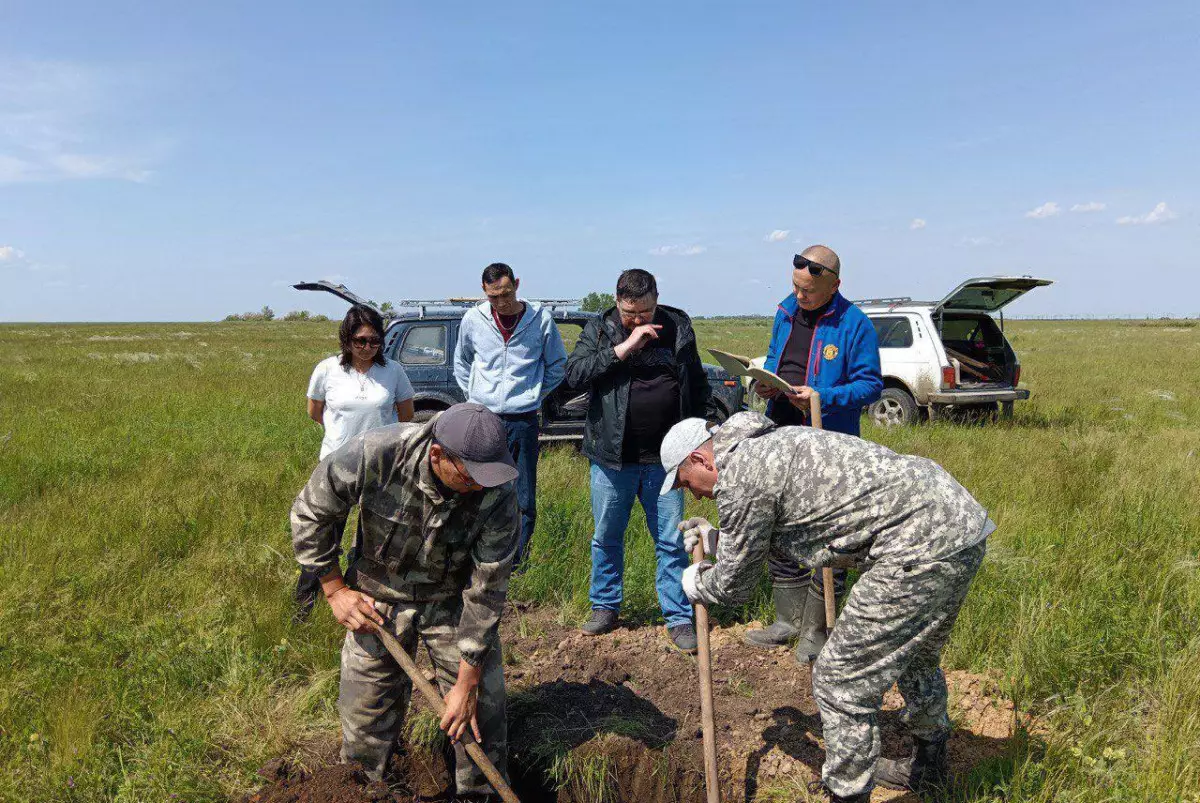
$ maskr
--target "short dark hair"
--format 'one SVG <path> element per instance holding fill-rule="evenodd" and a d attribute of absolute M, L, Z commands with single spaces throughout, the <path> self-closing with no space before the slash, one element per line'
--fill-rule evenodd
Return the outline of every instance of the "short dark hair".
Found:
<path fill-rule="evenodd" d="M 363 326 L 367 326 L 373 329 L 382 342 L 384 338 L 384 325 L 383 320 L 379 312 L 373 308 L 365 305 L 354 305 L 348 311 L 341 324 L 339 331 L 339 338 L 341 353 L 339 362 L 343 368 L 349 368 L 353 361 L 351 342 L 356 331 Z M 372 362 L 381 366 L 387 364 L 383 352 L 383 342 L 376 352 Z"/>
<path fill-rule="evenodd" d="M 647 271 L 640 269 L 628 269 L 621 274 L 616 285 L 616 298 L 628 300 L 638 299 L 651 294 L 657 299 L 658 293 L 655 277 Z"/>
<path fill-rule="evenodd" d="M 492 263 L 485 268 L 482 274 L 482 283 L 486 285 L 496 282 L 506 277 L 515 282 L 515 276 L 511 267 L 504 263 Z"/>

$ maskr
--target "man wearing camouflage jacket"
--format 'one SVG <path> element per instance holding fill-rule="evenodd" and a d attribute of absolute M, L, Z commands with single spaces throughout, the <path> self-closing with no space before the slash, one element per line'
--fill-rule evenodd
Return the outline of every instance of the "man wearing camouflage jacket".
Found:
<path fill-rule="evenodd" d="M 824 789 L 833 801 L 867 801 L 875 783 L 927 793 L 943 788 L 947 780 L 946 743 L 950 733 L 946 685 L 938 661 L 971 582 L 984 557 L 986 537 L 995 529 L 985 509 L 946 471 L 928 459 L 897 454 L 881 446 L 848 435 L 799 427 L 780 428 L 757 413 L 740 413 L 710 434 L 701 419 L 688 419 L 675 426 L 664 441 L 661 455 L 668 474 L 663 488 L 684 487 L 700 498 L 716 498 L 721 530 L 698 518 L 682 523 L 688 547 L 702 539 L 717 563 L 694 563 L 683 575 L 684 591 L 693 603 L 737 603 L 746 601 L 759 580 L 769 552 L 774 548 L 809 566 L 864 569 L 813 669 L 813 694 L 820 709 L 827 754 L 822 776 Z M 902 761 L 880 760 L 880 736 L 876 719 L 884 693 L 896 682 L 907 704 L 904 720 L 915 742 L 912 756 Z"/>
<path fill-rule="evenodd" d="M 322 461 L 293 504 L 291 515 L 294 551 L 301 566 L 316 573 L 335 616 L 349 631 L 342 648 L 339 700 L 344 760 L 361 762 L 374 780 L 383 776 L 399 736 L 411 693 L 411 683 L 374 632 L 386 627 L 411 655 L 419 637 L 428 651 L 448 710 L 440 725 L 456 743 L 469 727 L 502 774 L 507 764 L 505 689 L 497 634 L 520 525 L 512 464 L 501 419 L 479 404 L 458 404 L 425 423 L 395 424 L 356 437 Z M 343 581 L 338 562 L 341 541 L 338 526 L 356 503 L 360 507 L 359 532 L 363 550 Z M 457 745 L 456 782 L 459 795 L 488 794 L 492 787 Z"/>

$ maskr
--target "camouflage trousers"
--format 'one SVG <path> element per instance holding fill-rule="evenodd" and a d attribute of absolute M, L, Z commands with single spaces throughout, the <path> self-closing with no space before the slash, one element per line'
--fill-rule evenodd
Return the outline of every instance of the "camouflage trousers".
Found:
<path fill-rule="evenodd" d="M 343 736 L 342 759 L 360 762 L 373 780 L 381 778 L 399 739 L 412 692 L 410 680 L 376 635 L 350 632 L 343 643 L 338 704 Z M 409 655 L 415 655 L 418 637 L 426 648 L 435 669 L 436 684 L 444 696 L 457 679 L 460 657 L 456 642 L 459 600 L 451 600 L 438 603 L 411 603 L 377 604 L 387 626 Z M 480 681 L 477 714 L 484 752 L 507 778 L 507 742 L 506 697 L 499 645 L 487 652 Z M 455 748 L 455 774 L 458 794 L 492 792 L 491 786 L 460 745 Z"/>
<path fill-rule="evenodd" d="M 895 682 L 905 701 L 904 721 L 913 736 L 928 740 L 948 734 L 947 689 L 939 658 L 985 553 L 986 545 L 982 542 L 944 560 L 903 566 L 877 565 L 867 570 L 853 587 L 831 635 L 813 669 L 813 693 L 820 710 L 826 753 L 822 780 L 837 795 L 850 796 L 870 790 L 881 745 L 877 716 L 884 694 Z"/>

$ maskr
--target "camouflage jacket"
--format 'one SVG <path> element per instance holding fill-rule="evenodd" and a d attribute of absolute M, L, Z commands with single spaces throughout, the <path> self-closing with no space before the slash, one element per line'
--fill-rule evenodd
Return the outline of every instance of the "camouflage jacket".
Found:
<path fill-rule="evenodd" d="M 516 545 L 519 522 L 514 483 L 469 494 L 452 494 L 435 478 L 428 457 L 435 418 L 426 423 L 397 424 L 368 431 L 324 458 L 296 499 L 290 513 L 296 558 L 304 568 L 323 575 L 338 566 L 342 524 L 353 506 L 360 505 L 359 530 L 363 553 L 347 573 L 347 582 L 357 589 L 386 602 L 444 602 L 461 608 L 457 630 L 459 650 L 466 661 L 478 666 L 496 639 Z"/>
<path fill-rule="evenodd" d="M 714 431 L 713 446 L 719 477 L 714 490 L 721 524 L 716 566 L 698 575 L 697 588 L 706 602 L 736 603 L 749 599 L 772 545 L 810 567 L 851 567 L 877 564 L 903 565 L 943 559 L 981 541 L 993 527 L 985 509 L 950 474 L 929 459 L 901 454 L 853 436 L 803 427 L 778 427 L 758 413 L 739 413 Z"/>

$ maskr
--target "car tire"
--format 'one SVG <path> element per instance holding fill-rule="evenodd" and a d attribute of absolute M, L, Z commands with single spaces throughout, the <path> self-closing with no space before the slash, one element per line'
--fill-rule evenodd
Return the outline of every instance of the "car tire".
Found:
<path fill-rule="evenodd" d="M 880 427 L 906 426 L 914 424 L 918 417 L 918 407 L 913 396 L 903 389 L 890 387 L 884 389 L 879 400 L 869 406 L 868 411 L 872 422 Z"/>

